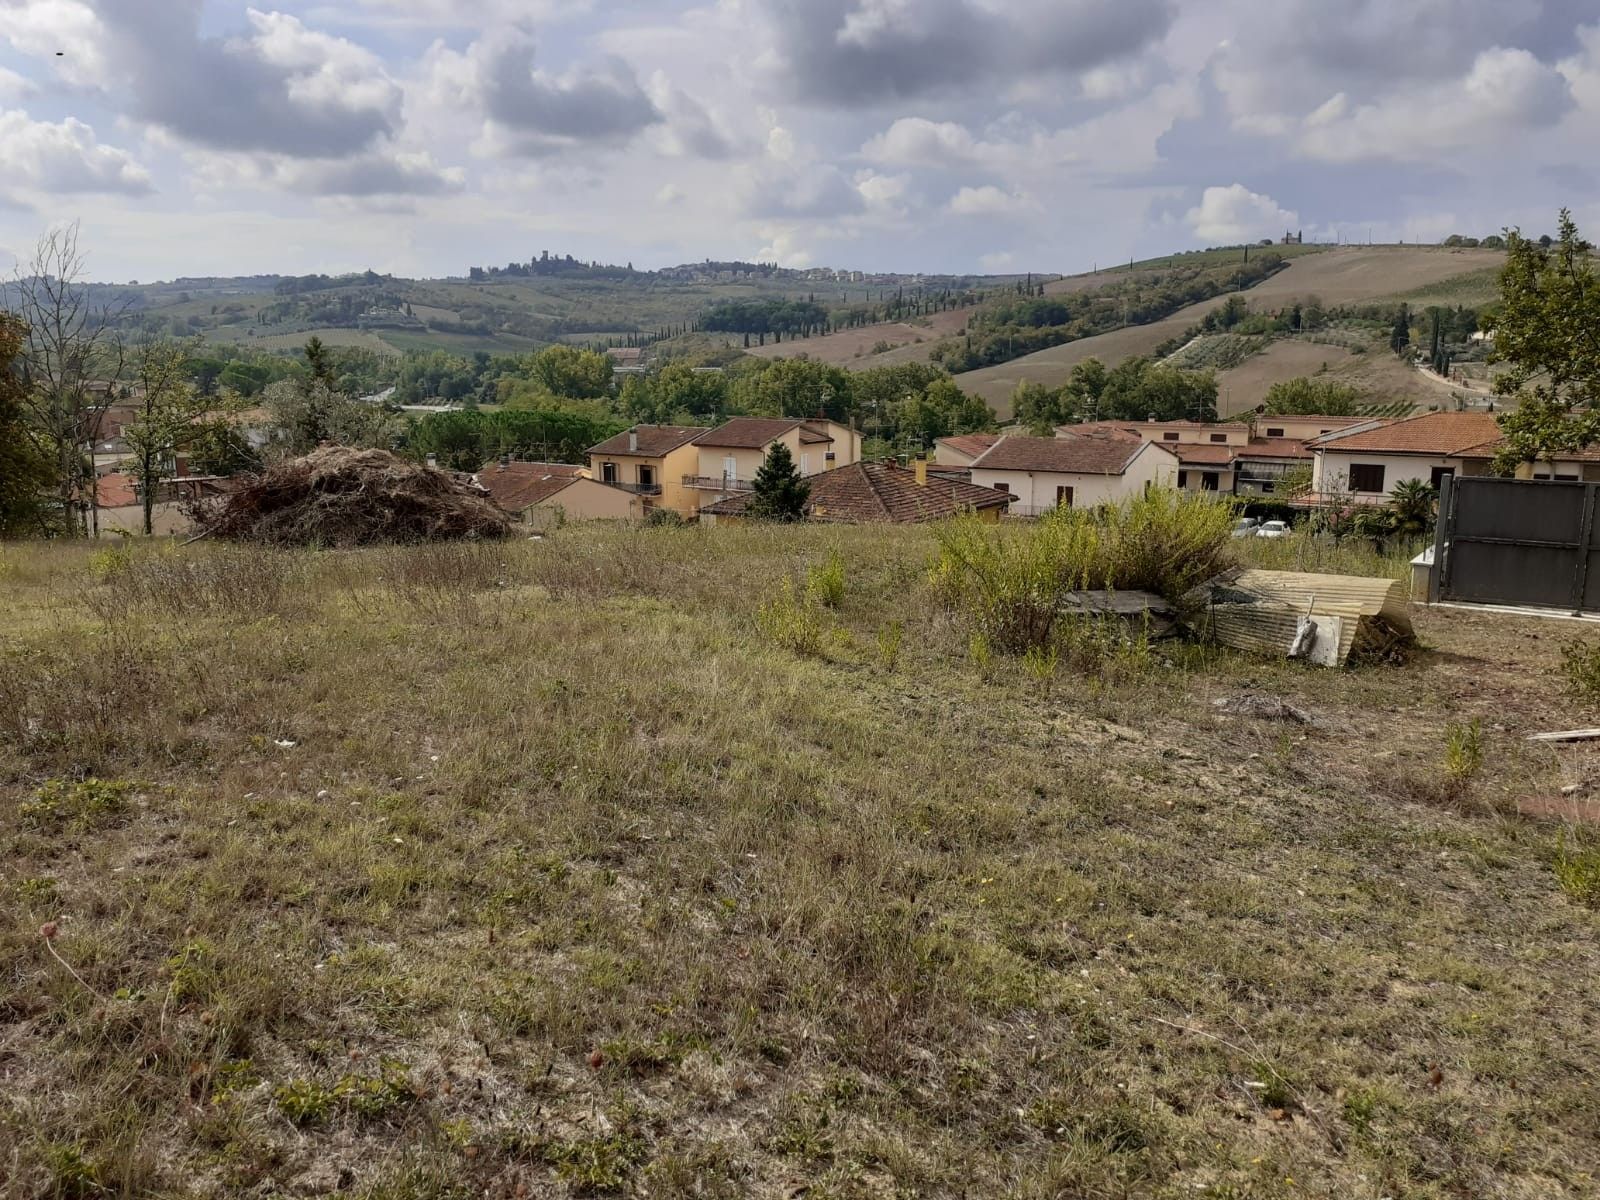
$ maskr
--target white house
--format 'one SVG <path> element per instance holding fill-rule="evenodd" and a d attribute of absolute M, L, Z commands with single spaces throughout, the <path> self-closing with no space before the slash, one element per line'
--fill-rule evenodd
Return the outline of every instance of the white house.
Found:
<path fill-rule="evenodd" d="M 971 483 L 1011 493 L 1016 498 L 1010 510 L 1013 515 L 1032 516 L 1060 506 L 1085 507 L 1132 498 L 1148 487 L 1176 488 L 1180 465 L 1177 455 L 1167 447 L 1112 429 L 1088 429 L 1081 433 L 1053 438 L 1005 436 L 971 464 Z"/>
<path fill-rule="evenodd" d="M 1483 412 L 1431 412 L 1392 421 L 1374 420 L 1312 440 L 1307 444 L 1314 454 L 1311 501 L 1323 502 L 1342 499 L 1359 503 L 1383 503 L 1398 483 L 1419 481 L 1437 488 L 1445 475 L 1485 473 L 1487 454 L 1469 469 L 1465 453 L 1498 444 L 1501 434 L 1495 415 Z"/>

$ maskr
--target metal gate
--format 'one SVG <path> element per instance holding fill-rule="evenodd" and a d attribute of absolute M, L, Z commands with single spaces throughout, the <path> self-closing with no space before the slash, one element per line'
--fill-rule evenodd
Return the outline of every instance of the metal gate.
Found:
<path fill-rule="evenodd" d="M 1559 481 L 1535 481 L 1482 477 L 1447 477 L 1443 480 L 1429 600 L 1436 601 L 1553 607 L 1573 612 L 1600 611 L 1600 524 L 1595 520 L 1600 484 Z"/>

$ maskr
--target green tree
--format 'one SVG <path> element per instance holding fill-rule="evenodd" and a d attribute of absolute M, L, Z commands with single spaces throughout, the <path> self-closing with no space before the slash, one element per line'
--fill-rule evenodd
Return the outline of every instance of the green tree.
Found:
<path fill-rule="evenodd" d="M 189 349 L 181 344 L 161 339 L 150 339 L 133 348 L 132 361 L 136 385 L 135 420 L 124 425 L 122 435 L 131 453 L 129 471 L 141 490 L 144 536 L 153 535 L 153 514 L 160 482 L 174 470 L 177 452 L 187 450 L 212 419 L 223 417 L 221 410 L 232 402 L 207 396 L 194 386 L 188 373 Z"/>
<path fill-rule="evenodd" d="M 598 399 L 610 396 L 614 379 L 613 364 L 607 355 L 566 345 L 556 345 L 539 352 L 526 360 L 523 370 L 524 376 L 541 384 L 551 395 L 564 399 Z"/>
<path fill-rule="evenodd" d="M 753 481 L 753 497 L 747 511 L 756 519 L 784 522 L 795 522 L 803 519 L 811 487 L 801 476 L 786 445 L 780 441 L 772 445 Z"/>
<path fill-rule="evenodd" d="M 1301 377 L 1273 383 L 1265 395 L 1265 412 L 1274 415 L 1305 415 L 1352 416 L 1367 402 L 1365 395 L 1357 387 L 1331 379 Z"/>
<path fill-rule="evenodd" d="M 52 457 L 42 449 L 25 417 L 26 386 L 22 374 L 22 356 L 27 336 L 25 326 L 11 314 L 0 312 L 0 538 L 12 538 L 51 531 L 44 495 L 55 483 Z"/>
<path fill-rule="evenodd" d="M 1392 351 L 1397 355 L 1403 356 L 1409 348 L 1411 338 L 1410 333 L 1410 311 L 1407 305 L 1402 304 L 1393 321 L 1389 343 Z"/>
<path fill-rule="evenodd" d="M 1600 440 L 1600 282 L 1595 275 L 1592 246 L 1581 238 L 1569 211 L 1561 210 L 1558 237 L 1547 246 L 1524 238 L 1518 230 L 1507 231 L 1507 261 L 1500 275 L 1500 311 L 1487 322 L 1496 337 L 1490 361 L 1508 366 L 1496 379 L 1496 392 L 1517 399 L 1519 405 L 1499 418 L 1506 445 L 1495 461 L 1496 471 L 1510 475 L 1519 464 L 1549 457 L 1554 452 L 1579 449 Z"/>

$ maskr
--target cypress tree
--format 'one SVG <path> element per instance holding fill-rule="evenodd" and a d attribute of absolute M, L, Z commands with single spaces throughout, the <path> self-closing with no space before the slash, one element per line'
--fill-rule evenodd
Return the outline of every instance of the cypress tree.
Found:
<path fill-rule="evenodd" d="M 753 497 L 747 512 L 754 518 L 782 522 L 795 522 L 803 519 L 805 506 L 810 494 L 810 487 L 799 474 L 790 451 L 784 443 L 778 441 L 771 448 L 753 480 Z"/>

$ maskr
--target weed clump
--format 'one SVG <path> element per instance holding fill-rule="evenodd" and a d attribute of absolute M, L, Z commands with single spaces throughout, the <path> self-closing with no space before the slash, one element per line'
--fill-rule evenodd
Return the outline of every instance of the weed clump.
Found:
<path fill-rule="evenodd" d="M 813 657 L 821 654 L 823 640 L 823 622 L 818 608 L 808 592 L 798 594 L 792 583 L 786 583 L 780 593 L 761 607 L 757 615 L 758 628 L 768 640 L 799 655 Z"/>
<path fill-rule="evenodd" d="M 50 780 L 41 787 L 33 799 L 22 804 L 19 811 L 25 825 L 37 830 L 69 829 L 80 832 L 106 827 L 126 813 L 132 785 L 122 781 L 108 781 L 92 778 L 81 781 Z"/>
<path fill-rule="evenodd" d="M 1109 589 L 1143 590 L 1174 600 L 1224 570 L 1231 561 L 1233 506 L 1213 499 L 1156 490 L 1125 503 L 1088 510 L 1061 509 L 1022 529 L 996 528 L 969 517 L 952 523 L 939 532 L 940 554 L 933 572 L 934 588 L 948 609 L 960 614 L 1000 651 L 1018 656 L 1052 643 L 1067 592 Z"/>
<path fill-rule="evenodd" d="M 1590 907 L 1600 908 L 1600 847 L 1572 847 L 1564 836 L 1559 843 L 1554 869 L 1558 880 L 1564 891 L 1575 900 Z"/>
<path fill-rule="evenodd" d="M 344 1075 L 330 1087 L 307 1079 L 297 1079 L 278 1087 L 274 1097 L 278 1108 L 291 1123 L 301 1126 L 321 1125 L 342 1111 L 364 1120 L 383 1120 L 416 1099 L 405 1064 L 390 1060 L 383 1063 L 378 1076 Z"/>
<path fill-rule="evenodd" d="M 1562 646 L 1562 671 L 1568 691 L 1576 698 L 1591 705 L 1600 705 L 1600 643 L 1587 642 L 1582 639 L 1575 639 Z"/>

